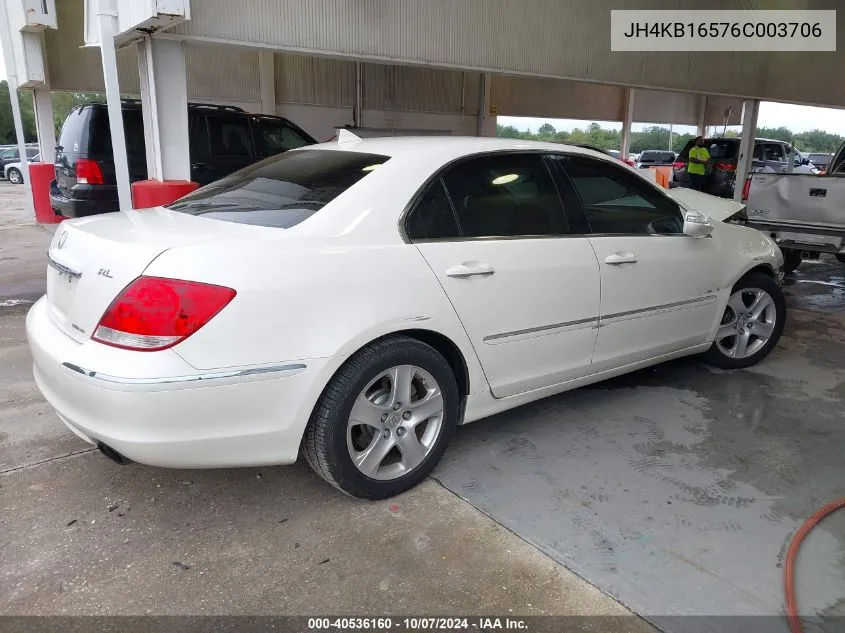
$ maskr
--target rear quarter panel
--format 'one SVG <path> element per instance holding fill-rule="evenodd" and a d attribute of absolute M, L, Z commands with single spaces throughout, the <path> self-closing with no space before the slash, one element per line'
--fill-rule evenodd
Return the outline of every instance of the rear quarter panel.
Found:
<path fill-rule="evenodd" d="M 228 242 L 172 249 L 155 260 L 144 274 L 184 278 L 228 286 L 237 290 L 235 299 L 198 332 L 173 349 L 189 363 L 199 369 L 257 366 L 297 360 L 349 356 L 375 338 L 403 330 L 418 329 L 430 330 L 446 336 L 460 348 L 466 360 L 472 391 L 487 387 L 482 371 L 457 315 L 428 265 L 413 245 L 402 243 L 362 246 L 316 246 L 296 239 L 297 247 L 291 248 L 292 240 Z"/>

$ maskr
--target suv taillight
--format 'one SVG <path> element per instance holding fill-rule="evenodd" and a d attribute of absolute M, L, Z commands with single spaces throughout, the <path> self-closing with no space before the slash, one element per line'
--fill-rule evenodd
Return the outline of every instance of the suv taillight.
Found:
<path fill-rule="evenodd" d="M 734 171 L 736 168 L 736 164 L 730 163 L 716 163 L 713 168 L 724 171 Z"/>
<path fill-rule="evenodd" d="M 169 348 L 186 339 L 206 324 L 235 297 L 236 291 L 227 287 L 182 280 L 145 276 L 141 276 L 128 285 L 111 303 L 102 317 L 92 337 L 95 341 L 119 348 L 141 351 L 155 351 Z"/>
<path fill-rule="evenodd" d="M 98 162 L 90 159 L 78 159 L 76 165 L 76 178 L 78 183 L 83 184 L 104 184 L 104 177 L 100 166 Z"/>
<path fill-rule="evenodd" d="M 749 196 L 750 189 L 751 183 L 751 176 L 746 178 L 743 186 L 742 195 L 742 201 L 747 201 Z"/>
<path fill-rule="evenodd" d="M 672 168 L 676 170 L 679 169 L 683 169 L 686 165 L 686 163 L 679 161 L 673 162 L 672 167 Z"/>

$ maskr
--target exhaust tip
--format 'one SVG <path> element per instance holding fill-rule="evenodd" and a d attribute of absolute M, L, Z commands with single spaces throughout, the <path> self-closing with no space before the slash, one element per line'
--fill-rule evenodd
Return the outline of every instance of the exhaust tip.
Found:
<path fill-rule="evenodd" d="M 132 463 L 131 460 L 127 458 L 109 446 L 103 443 L 98 443 L 97 447 L 103 455 L 116 463 L 122 465 L 126 465 Z"/>

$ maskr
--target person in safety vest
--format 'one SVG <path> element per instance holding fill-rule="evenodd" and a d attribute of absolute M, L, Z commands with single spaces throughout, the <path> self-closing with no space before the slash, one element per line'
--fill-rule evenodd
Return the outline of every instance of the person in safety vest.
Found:
<path fill-rule="evenodd" d="M 703 191 L 706 177 L 706 169 L 710 156 L 709 152 L 705 146 L 703 137 L 699 136 L 695 138 L 694 145 L 689 152 L 689 162 L 687 168 L 687 172 L 690 179 L 691 188 L 699 191 Z"/>

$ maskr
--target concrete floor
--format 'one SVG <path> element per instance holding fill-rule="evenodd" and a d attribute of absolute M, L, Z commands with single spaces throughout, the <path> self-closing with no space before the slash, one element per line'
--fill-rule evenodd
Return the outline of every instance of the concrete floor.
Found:
<path fill-rule="evenodd" d="M 845 384 L 843 265 L 833 262 L 805 265 L 787 286 L 792 313 L 783 342 L 768 362 L 748 372 L 716 373 L 691 360 L 666 365 L 588 389 L 549 399 L 461 429 L 435 476 L 445 487 L 432 480 L 396 500 L 368 504 L 343 497 L 302 466 L 216 471 L 174 471 L 112 464 L 66 431 L 34 388 L 23 330 L 26 306 L 43 292 L 44 254 L 51 234 L 28 223 L 13 186 L 0 186 L 0 614 L 419 614 L 448 613 L 619 615 L 619 619 L 568 620 L 566 630 L 654 631 L 606 593 L 668 630 L 715 630 L 712 619 L 662 619 L 693 614 L 779 614 L 781 564 L 786 541 L 802 519 L 845 489 L 841 419 Z M 834 517 L 808 539 L 799 568 L 799 599 L 807 612 L 844 613 L 845 518 Z M 778 630 L 781 620 L 756 619 L 767 630 Z"/>
<path fill-rule="evenodd" d="M 749 370 L 730 372 L 711 370 L 692 358 L 670 363 L 530 405 L 461 429 L 435 476 L 441 483 L 665 631 L 725 631 L 725 619 L 682 617 L 701 615 L 766 615 L 744 623 L 744 630 L 781 631 L 783 559 L 791 537 L 803 521 L 823 505 L 845 495 L 845 311 L 844 265 L 828 259 L 820 263 L 807 262 L 786 283 L 791 311 L 783 339 L 769 359 Z M 845 631 L 845 511 L 824 521 L 804 543 L 797 571 L 798 599 L 803 613 L 819 616 L 815 631 Z"/>
<path fill-rule="evenodd" d="M 386 502 L 366 503 L 345 497 L 319 479 L 303 463 L 291 467 L 206 471 L 178 471 L 112 464 L 66 430 L 39 395 L 33 381 L 23 325 L 28 305 L 43 293 L 46 250 L 51 234 L 25 221 L 18 189 L 0 182 L 0 615 L 169 615 L 244 614 L 453 615 L 458 614 L 592 616 L 588 619 L 567 620 L 568 631 L 596 631 L 654 631 L 652 626 L 431 479 L 408 494 Z"/>

